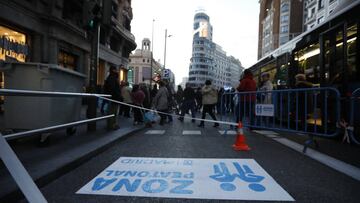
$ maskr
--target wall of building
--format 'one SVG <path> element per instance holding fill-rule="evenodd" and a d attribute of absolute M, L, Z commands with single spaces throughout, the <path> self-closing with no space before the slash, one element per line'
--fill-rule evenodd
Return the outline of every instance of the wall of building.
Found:
<path fill-rule="evenodd" d="M 294 0 L 260 0 L 259 28 L 258 59 L 260 59 L 298 35 L 302 33 L 302 24 L 303 8 L 302 10 L 303 1 Z"/>
<path fill-rule="evenodd" d="M 82 27 L 83 1 L 61 0 L 4 0 L 0 2 L 0 26 L 11 29 L 14 32 L 24 33 L 29 51 L 24 62 L 35 62 L 51 64 L 56 64 L 88 75 L 90 62 L 90 41 L 89 34 Z M 102 27 L 102 38 L 111 40 L 102 40 L 99 51 L 99 57 L 103 63 L 98 70 L 98 84 L 102 85 L 107 71 L 110 66 L 115 66 L 120 68 L 120 64 L 128 64 L 128 55 L 136 46 L 135 39 L 130 30 L 125 27 L 124 19 L 119 18 L 112 23 L 110 27 Z M 131 0 L 124 1 L 119 1 L 119 6 L 118 13 L 124 13 L 121 9 L 131 10 Z M 8 57 L 4 60 L 10 60 L 15 60 Z"/>
<path fill-rule="evenodd" d="M 163 70 L 163 66 L 159 63 L 154 60 L 151 55 L 151 43 L 149 39 L 145 38 L 142 42 L 141 49 L 137 49 L 134 53 L 130 54 L 128 67 L 133 71 L 133 77 L 131 81 L 135 84 L 143 83 L 150 84 L 151 77 L 154 81 L 161 77 Z M 151 70 L 152 67 L 152 72 Z"/>

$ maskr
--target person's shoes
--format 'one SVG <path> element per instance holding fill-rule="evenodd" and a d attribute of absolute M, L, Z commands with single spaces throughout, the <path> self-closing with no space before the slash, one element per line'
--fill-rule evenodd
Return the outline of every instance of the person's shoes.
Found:
<path fill-rule="evenodd" d="M 184 119 L 180 117 L 177 119 L 182 122 L 184 121 Z"/>
<path fill-rule="evenodd" d="M 204 124 L 199 124 L 198 127 L 204 128 Z"/>
<path fill-rule="evenodd" d="M 194 123 L 195 123 L 195 119 L 192 119 L 191 122 Z"/>
<path fill-rule="evenodd" d="M 216 123 L 212 126 L 214 127 L 218 127 L 219 125 L 219 123 Z"/>

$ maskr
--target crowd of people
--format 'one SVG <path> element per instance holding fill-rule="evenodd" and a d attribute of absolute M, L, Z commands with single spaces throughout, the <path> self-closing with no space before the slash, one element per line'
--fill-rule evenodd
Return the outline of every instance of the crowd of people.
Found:
<path fill-rule="evenodd" d="M 258 87 L 251 71 L 247 69 L 244 72 L 239 84 L 236 88 L 232 88 L 225 90 L 223 87 L 218 90 L 211 84 L 211 80 L 206 80 L 203 87 L 193 88 L 187 83 L 185 89 L 178 85 L 177 92 L 173 89 L 167 80 L 159 80 L 151 89 L 145 84 L 133 84 L 131 89 L 128 82 L 120 82 L 116 68 L 111 67 L 103 88 L 103 93 L 111 95 L 113 100 L 120 101 L 121 104 L 104 100 L 101 107 L 101 112 L 105 114 L 105 107 L 107 103 L 106 113 L 116 115 L 108 120 L 107 126 L 109 130 L 115 130 L 119 128 L 118 119 L 119 114 L 130 119 L 132 111 L 134 125 L 138 125 L 144 123 L 144 118 L 145 112 L 149 109 L 153 109 L 157 111 L 160 118 L 159 124 L 162 125 L 173 122 L 173 115 L 177 116 L 179 121 L 183 123 L 185 114 L 191 114 L 191 122 L 196 123 L 196 114 L 201 112 L 201 119 L 198 126 L 203 128 L 205 125 L 204 119 L 208 113 L 214 123 L 213 127 L 217 127 L 220 125 L 217 121 L 216 114 L 232 112 L 237 116 L 235 122 L 241 121 L 245 118 L 250 115 L 245 112 L 254 112 L 254 105 L 250 105 L 250 103 L 260 102 L 264 104 L 272 104 L 272 98 L 271 92 L 274 88 L 270 78 L 270 74 L 266 72 L 261 74 L 261 82 Z M 296 77 L 296 88 L 303 88 L 312 87 L 311 83 L 307 82 L 304 74 L 298 74 Z M 253 92 L 260 91 L 260 94 L 245 94 L 240 96 L 235 92 Z M 251 122 L 255 119 L 246 118 Z"/>

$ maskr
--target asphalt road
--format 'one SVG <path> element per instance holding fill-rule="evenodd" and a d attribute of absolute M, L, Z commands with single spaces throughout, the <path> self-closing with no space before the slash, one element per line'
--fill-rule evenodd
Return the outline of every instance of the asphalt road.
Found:
<path fill-rule="evenodd" d="M 283 188 L 298 202 L 359 202 L 360 198 L 359 187 L 360 189 L 360 182 L 330 168 L 318 162 L 272 140 L 262 135 L 246 132 L 247 141 L 252 150 L 247 152 L 240 152 L 234 151 L 231 147 L 235 139 L 235 135 L 229 135 L 223 136 L 218 132 L 221 128 L 216 129 L 210 124 L 206 124 L 206 128 L 203 129 L 188 121 L 181 123 L 174 119 L 174 123 L 161 126 L 156 126 L 144 130 L 120 140 L 113 146 L 90 160 L 41 189 L 46 198 L 50 202 L 166 202 L 219 202 L 219 200 L 153 198 L 97 195 L 91 195 L 75 194 L 78 190 L 111 164 L 121 157 L 150 157 L 173 158 L 234 158 L 239 159 L 246 158 L 255 159 L 258 164 Z M 201 130 L 201 135 L 183 135 L 183 130 Z M 161 135 L 155 135 L 144 134 L 149 130 L 165 130 L 165 133 Z"/>

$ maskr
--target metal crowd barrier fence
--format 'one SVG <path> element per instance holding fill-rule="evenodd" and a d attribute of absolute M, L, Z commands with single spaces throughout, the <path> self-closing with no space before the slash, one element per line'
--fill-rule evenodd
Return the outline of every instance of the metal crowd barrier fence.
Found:
<path fill-rule="evenodd" d="M 273 130 L 294 133 L 300 133 L 309 135 L 310 139 L 305 143 L 304 152 L 308 146 L 313 143 L 318 144 L 314 141 L 313 136 L 332 137 L 337 136 L 340 130 L 336 125 L 340 118 L 340 94 L 338 89 L 325 87 L 323 88 L 285 89 L 281 90 L 265 91 L 230 93 L 226 93 L 222 95 L 220 103 L 221 107 L 220 113 L 223 120 L 230 120 L 235 122 L 242 121 L 244 126 L 253 129 L 260 129 Z"/>
<path fill-rule="evenodd" d="M 88 119 L 74 122 L 53 126 L 21 132 L 11 134 L 3 136 L 0 132 L 0 157 L 3 161 L 6 167 L 24 195 L 27 200 L 31 203 L 42 203 L 47 202 L 46 200 L 34 182 L 31 177 L 7 142 L 7 140 L 17 139 L 23 137 L 27 136 L 31 136 L 35 134 L 48 132 L 52 131 L 66 128 L 83 124 L 97 121 L 109 118 L 115 116 L 113 115 L 104 116 L 90 119 Z M 23 90 L 0 89 L 0 95 L 7 96 L 14 96 L 37 97 L 110 97 L 111 95 L 90 94 L 84 93 L 56 92 L 35 91 Z"/>
<path fill-rule="evenodd" d="M 360 88 L 359 88 L 352 92 L 350 107 L 350 119 L 349 124 L 345 129 L 346 133 L 348 132 L 349 135 L 353 143 L 360 145 L 360 115 L 358 114 L 356 114 L 356 112 L 360 112 L 359 110 L 360 106 Z"/>

